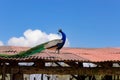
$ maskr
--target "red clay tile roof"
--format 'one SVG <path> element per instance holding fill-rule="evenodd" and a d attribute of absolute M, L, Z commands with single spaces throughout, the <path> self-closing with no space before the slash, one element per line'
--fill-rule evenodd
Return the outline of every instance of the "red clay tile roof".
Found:
<path fill-rule="evenodd" d="M 64 53 L 71 52 L 69 53 L 76 54 L 78 56 L 79 56 L 90 61 L 91 62 L 100 62 L 111 61 L 115 62 L 120 61 L 120 48 L 66 48 L 62 50 Z"/>
<path fill-rule="evenodd" d="M 120 48 L 63 48 L 62 50 L 61 48 L 60 54 L 55 53 L 55 51 L 52 51 L 46 50 L 40 53 L 35 54 L 31 56 L 23 58 L 4 58 L 0 57 L 0 60 L 10 60 L 25 61 L 32 61 L 40 59 L 48 61 L 68 61 L 83 62 L 104 62 L 108 61 L 113 62 L 120 62 Z M 6 46 L 1 46 L 0 49 L 0 54 L 2 53 L 7 54 L 11 54 L 9 55 L 15 54 L 21 51 L 24 51 L 30 49 L 27 47 L 22 47 Z"/>

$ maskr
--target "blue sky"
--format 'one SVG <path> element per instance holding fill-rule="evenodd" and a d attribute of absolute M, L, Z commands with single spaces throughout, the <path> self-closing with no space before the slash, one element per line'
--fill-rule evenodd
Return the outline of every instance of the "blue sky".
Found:
<path fill-rule="evenodd" d="M 120 21 L 120 0 L 0 0 L 0 41 L 1 41 L 5 44 L 7 44 L 8 40 L 14 36 L 17 37 L 23 36 L 24 32 L 29 29 L 33 30 L 38 29 L 42 31 L 48 33 L 46 34 L 52 33 L 56 34 L 58 29 L 62 28 L 64 32 L 65 32 L 70 43 L 71 48 L 72 47 L 91 47 L 89 48 L 98 47 L 120 47 Z"/>

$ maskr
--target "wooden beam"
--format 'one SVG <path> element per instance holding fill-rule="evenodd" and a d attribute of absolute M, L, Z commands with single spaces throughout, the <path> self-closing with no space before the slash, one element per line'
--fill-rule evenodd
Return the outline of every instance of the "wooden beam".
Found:
<path fill-rule="evenodd" d="M 67 62 L 65 63 L 72 67 L 79 67 L 78 64 L 77 64 L 74 62 Z"/>
<path fill-rule="evenodd" d="M 64 67 L 57 62 L 55 62 L 58 66 L 63 68 Z M 76 79 L 78 78 L 73 74 L 71 74 L 72 77 Z"/>
<path fill-rule="evenodd" d="M 74 62 L 64 62 L 67 64 L 72 67 L 83 67 L 83 63 L 77 62 L 78 63 Z"/>
<path fill-rule="evenodd" d="M 45 62 L 41 61 L 35 61 L 34 64 L 35 62 L 34 66 L 42 68 L 46 67 L 45 66 Z"/>
<path fill-rule="evenodd" d="M 3 65 L 1 69 L 3 70 L 1 70 L 2 76 L 2 80 L 5 80 L 6 72 L 6 64 L 4 62 Z"/>
<path fill-rule="evenodd" d="M 26 66 L 12 67 L 11 68 L 8 66 L 6 66 L 6 72 L 9 73 L 11 72 L 15 74 L 16 73 L 21 72 L 19 73 L 30 74 L 58 74 L 63 75 L 67 74 L 82 75 L 86 74 L 87 75 L 102 75 L 100 74 L 105 75 L 120 75 L 120 67 L 115 67 L 107 68 L 101 67 L 87 68 L 88 67 L 80 68 L 66 67 L 45 67 L 43 68 L 31 66 Z M 1 73 L 1 69 L 0 71 Z"/>
<path fill-rule="evenodd" d="M 12 80 L 24 80 L 23 75 L 23 73 L 15 73 L 17 74 L 13 74 Z"/>

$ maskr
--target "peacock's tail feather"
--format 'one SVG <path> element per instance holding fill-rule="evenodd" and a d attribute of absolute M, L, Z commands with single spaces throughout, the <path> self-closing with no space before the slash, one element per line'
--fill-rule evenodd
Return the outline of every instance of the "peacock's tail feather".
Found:
<path fill-rule="evenodd" d="M 0 57 L 13 58 L 24 57 L 29 56 L 34 54 L 39 53 L 44 50 L 47 49 L 53 49 L 51 50 L 55 49 L 53 50 L 57 49 L 57 43 L 63 42 L 59 39 L 57 39 L 55 40 L 49 41 L 45 43 L 41 44 L 29 49 L 29 50 L 26 51 L 22 51 L 17 54 L 12 55 L 4 54 L 0 54 Z"/>
<path fill-rule="evenodd" d="M 0 54 L 0 57 L 13 58 L 24 57 L 35 54 L 35 53 L 39 53 L 44 50 L 46 49 L 45 46 L 48 42 L 41 44 L 29 49 L 30 50 L 24 51 L 22 51 L 17 54 L 12 55 L 4 54 Z"/>

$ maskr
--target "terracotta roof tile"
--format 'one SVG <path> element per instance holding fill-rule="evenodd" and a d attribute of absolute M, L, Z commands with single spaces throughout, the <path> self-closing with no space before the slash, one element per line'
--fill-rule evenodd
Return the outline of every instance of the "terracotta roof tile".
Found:
<path fill-rule="evenodd" d="M 75 54 L 79 56 L 89 60 L 93 62 L 97 62 L 112 61 L 120 61 L 120 48 L 69 48 L 61 50 L 66 53 L 67 52 L 72 52 L 70 53 Z"/>
<path fill-rule="evenodd" d="M 4 58 L 0 57 L 0 60 L 13 60 L 24 61 L 31 60 L 42 59 L 48 61 L 69 61 L 84 62 L 103 62 L 107 61 L 116 62 L 120 62 L 120 48 L 63 48 L 62 50 L 61 48 L 60 54 L 55 53 L 55 51 L 52 51 L 46 50 L 40 53 L 35 54 L 28 57 L 22 58 Z M 24 51 L 30 49 L 27 47 L 22 47 L 6 46 L 1 46 L 0 49 L 0 54 L 5 53 L 3 54 L 8 54 L 12 55 L 21 52 L 19 51 Z"/>

